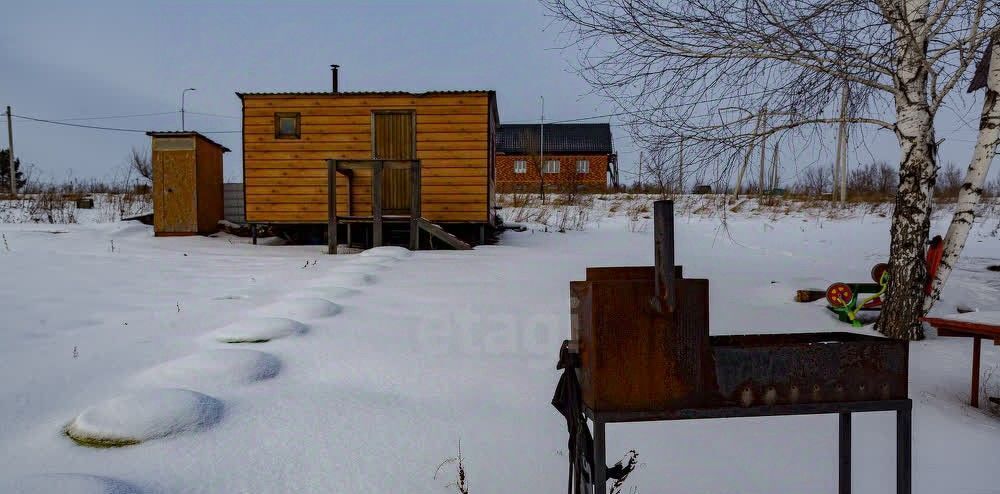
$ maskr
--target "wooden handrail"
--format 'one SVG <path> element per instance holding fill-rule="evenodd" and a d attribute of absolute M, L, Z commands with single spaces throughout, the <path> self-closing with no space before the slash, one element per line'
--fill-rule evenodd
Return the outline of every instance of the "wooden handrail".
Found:
<path fill-rule="evenodd" d="M 409 219 L 410 223 L 410 250 L 419 249 L 419 226 L 418 221 L 421 217 L 421 160 L 382 160 L 378 159 L 356 160 L 339 160 L 331 159 L 327 162 L 328 210 L 328 254 L 336 254 L 338 217 L 336 199 L 337 173 L 344 173 L 348 178 L 347 200 L 348 204 L 348 218 L 355 221 L 358 217 L 353 216 L 352 195 L 353 170 L 372 169 L 372 189 L 371 196 L 373 234 L 372 239 L 373 246 L 381 246 L 384 217 L 382 207 L 382 181 L 383 171 L 387 169 L 410 169 L 411 202 Z"/>

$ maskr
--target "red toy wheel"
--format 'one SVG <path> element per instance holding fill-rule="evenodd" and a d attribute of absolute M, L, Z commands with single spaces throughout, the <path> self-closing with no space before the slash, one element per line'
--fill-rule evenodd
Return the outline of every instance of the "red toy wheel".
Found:
<path fill-rule="evenodd" d="M 875 283 L 881 283 L 881 279 L 883 275 L 888 269 L 888 263 L 879 263 L 872 268 L 871 275 L 872 278 Z"/>
<path fill-rule="evenodd" d="M 826 291 L 826 298 L 831 307 L 840 308 L 847 306 L 849 302 L 853 299 L 853 292 L 849 285 L 840 281 L 829 286 Z"/>

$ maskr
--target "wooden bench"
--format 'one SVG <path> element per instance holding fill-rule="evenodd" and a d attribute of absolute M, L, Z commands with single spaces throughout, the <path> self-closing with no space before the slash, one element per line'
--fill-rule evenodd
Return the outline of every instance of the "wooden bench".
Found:
<path fill-rule="evenodd" d="M 927 317 L 922 319 L 937 329 L 939 337 L 973 337 L 972 376 L 970 405 L 979 408 L 980 358 L 982 339 L 992 339 L 995 345 L 1000 345 L 1000 311 L 988 311 L 986 312 L 974 312 L 941 317 Z M 1000 404 L 1000 399 L 990 398 L 991 402 Z"/>

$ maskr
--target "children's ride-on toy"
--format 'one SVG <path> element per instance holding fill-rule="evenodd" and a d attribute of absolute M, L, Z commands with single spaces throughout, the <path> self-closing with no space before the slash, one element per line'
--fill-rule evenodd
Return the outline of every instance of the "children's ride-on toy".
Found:
<path fill-rule="evenodd" d="M 864 324 L 858 318 L 858 314 L 862 311 L 877 311 L 881 309 L 884 302 L 884 296 L 889 282 L 888 263 L 879 263 L 874 266 L 871 271 L 873 283 L 851 283 L 837 282 L 830 285 L 827 289 L 825 295 L 828 304 L 827 308 L 838 316 L 839 321 L 849 323 L 854 327 L 860 327 Z M 935 236 L 931 241 L 926 254 L 927 279 L 924 287 L 925 295 L 930 295 L 931 285 L 943 253 L 944 245 L 941 236 Z M 866 297 L 860 298 L 864 294 L 871 294 Z"/>

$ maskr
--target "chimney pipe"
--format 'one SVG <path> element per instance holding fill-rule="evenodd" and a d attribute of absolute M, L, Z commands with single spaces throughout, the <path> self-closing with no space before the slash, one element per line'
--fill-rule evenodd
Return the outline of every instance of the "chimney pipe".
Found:
<path fill-rule="evenodd" d="M 339 65 L 333 64 L 331 65 L 332 77 L 332 92 L 337 94 L 338 90 L 338 73 Z"/>
<path fill-rule="evenodd" d="M 676 302 L 675 293 L 676 287 L 675 274 L 673 201 L 667 200 L 654 201 L 654 248 L 655 276 L 655 293 L 653 303 L 654 308 L 659 312 L 673 312 Z"/>

